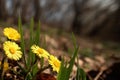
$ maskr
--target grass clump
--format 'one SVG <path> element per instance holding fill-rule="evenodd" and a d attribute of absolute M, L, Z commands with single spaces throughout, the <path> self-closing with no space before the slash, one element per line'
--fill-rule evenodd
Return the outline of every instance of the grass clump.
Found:
<path fill-rule="evenodd" d="M 74 52 L 72 57 L 70 61 L 71 62 L 65 62 L 63 57 L 61 62 L 56 56 L 50 54 L 48 51 L 41 47 L 40 42 L 40 23 L 39 21 L 37 29 L 38 30 L 34 31 L 34 22 L 32 18 L 30 24 L 30 30 L 29 28 L 30 33 L 29 46 L 27 45 L 25 45 L 24 34 L 22 26 L 21 18 L 20 17 L 18 21 L 18 25 L 19 29 L 18 30 L 11 27 L 8 27 L 4 28 L 3 32 L 5 36 L 7 39 L 8 40 L 4 41 L 3 46 L 4 53 L 1 63 L 0 61 L 0 66 L 1 80 L 5 80 L 6 78 L 4 77 L 7 70 L 9 70 L 13 72 L 13 73 L 22 78 L 19 80 L 35 80 L 39 79 L 41 80 L 43 79 L 39 77 L 41 76 L 36 76 L 38 75 L 38 73 L 41 75 L 44 71 L 45 70 L 49 68 L 51 69 L 51 67 L 53 71 L 57 73 L 57 78 L 53 78 L 53 80 L 55 79 L 60 80 L 69 80 L 72 69 L 75 62 L 75 60 L 77 57 L 78 52 L 79 48 L 80 47 L 76 46 L 76 41 L 74 35 L 72 35 L 73 37 L 74 48 Z M 78 65 L 77 76 L 76 75 L 76 80 L 86 80 L 84 71 Z M 19 68 L 20 70 L 19 72 L 13 69 L 9 69 L 9 60 L 14 61 Z M 47 60 L 49 64 L 45 65 L 45 60 Z M 38 63 L 40 63 L 40 67 L 38 67 Z M 26 46 L 28 49 L 28 51 L 26 51 Z"/>

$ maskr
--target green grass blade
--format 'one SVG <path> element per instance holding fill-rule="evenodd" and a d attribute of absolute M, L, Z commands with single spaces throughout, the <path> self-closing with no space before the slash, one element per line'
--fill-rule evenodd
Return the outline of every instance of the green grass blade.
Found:
<path fill-rule="evenodd" d="M 86 80 L 86 75 L 83 69 L 82 69 L 78 67 L 77 70 L 76 80 Z"/>
<path fill-rule="evenodd" d="M 30 47 L 32 45 L 34 41 L 32 40 L 34 40 L 33 37 L 33 32 L 34 22 L 33 18 L 31 18 L 30 25 Z"/>
<path fill-rule="evenodd" d="M 43 68 L 44 64 L 44 58 L 42 58 L 44 57 L 40 58 L 40 64 L 41 70 Z"/>
<path fill-rule="evenodd" d="M 31 18 L 30 25 L 30 34 L 32 35 L 31 38 L 32 39 L 33 39 L 33 35 L 34 27 L 34 18 Z"/>
<path fill-rule="evenodd" d="M 34 77 L 37 73 L 39 71 L 38 67 L 38 63 L 37 62 L 33 65 L 32 70 L 32 76 Z"/>
<path fill-rule="evenodd" d="M 23 52 L 23 61 L 25 64 L 25 68 L 27 64 L 26 63 L 25 52 L 25 48 L 24 37 L 23 33 L 22 24 L 21 17 L 19 15 L 18 24 L 19 30 L 21 37 L 21 45 L 20 43 L 21 47 L 21 51 Z"/>
<path fill-rule="evenodd" d="M 62 61 L 60 70 L 57 77 L 57 80 L 69 80 L 70 75 L 72 71 L 74 63 L 75 63 L 75 58 L 76 58 L 78 53 L 79 47 L 76 46 L 76 40 L 73 34 L 72 33 L 72 37 L 74 45 L 74 52 L 69 64 L 68 68 L 67 65 L 64 65 L 64 61 Z"/>
<path fill-rule="evenodd" d="M 72 71 L 73 66 L 75 61 L 76 55 L 77 57 L 78 49 L 80 48 L 76 48 L 73 56 L 71 60 L 70 61 L 68 68 L 67 69 L 67 65 L 63 65 L 65 64 L 63 59 L 63 61 L 62 61 L 59 73 L 58 72 L 57 80 L 69 80 L 70 75 Z"/>
<path fill-rule="evenodd" d="M 31 18 L 30 25 L 30 48 L 34 43 L 34 35 L 33 30 L 34 24 L 34 20 L 35 19 Z M 27 61 L 31 61 L 28 63 L 32 65 L 34 63 L 35 59 L 35 53 L 34 55 L 30 49 L 29 56 L 29 60 Z"/>
<path fill-rule="evenodd" d="M 76 41 L 77 43 L 75 36 L 73 32 L 72 35 L 72 39 L 74 47 L 75 50 L 77 48 L 76 44 L 77 45 Z"/>
<path fill-rule="evenodd" d="M 35 44 L 38 45 L 40 44 L 40 25 L 41 27 L 40 22 L 39 20 L 36 33 L 35 40 Z"/>
<path fill-rule="evenodd" d="M 67 76 L 66 80 L 69 80 L 70 74 L 72 71 L 72 70 L 75 60 L 76 57 L 79 49 L 79 48 L 80 47 L 76 48 L 73 56 L 72 59 L 71 59 L 69 64 L 70 64 L 68 68 L 66 78 Z"/>
<path fill-rule="evenodd" d="M 61 65 L 60 70 L 57 76 L 57 80 L 65 80 L 66 78 L 67 69 L 65 65 L 64 64 L 64 58 L 61 62 Z"/>

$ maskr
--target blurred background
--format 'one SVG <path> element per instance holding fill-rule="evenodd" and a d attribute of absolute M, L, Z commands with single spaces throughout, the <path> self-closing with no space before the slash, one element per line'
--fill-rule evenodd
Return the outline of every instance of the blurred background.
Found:
<path fill-rule="evenodd" d="M 120 0 L 0 0 L 0 33 L 1 35 L 3 30 L 2 28 L 11 25 L 11 24 L 16 26 L 18 21 L 18 16 L 21 16 L 23 25 L 28 25 L 22 27 L 25 28 L 25 36 L 24 34 L 26 40 L 29 39 L 29 24 L 32 17 L 36 23 L 40 20 L 41 24 L 42 32 L 42 39 L 40 43 L 45 42 L 46 42 L 47 50 L 51 53 L 57 56 L 61 56 L 61 54 L 68 53 L 73 51 L 73 42 L 71 38 L 71 33 L 74 32 L 75 34 L 76 40 L 78 44 L 80 47 L 79 56 L 78 54 L 80 67 L 84 68 L 85 71 L 88 72 L 89 76 L 93 77 L 97 76 L 98 72 L 103 72 L 101 76 L 102 76 L 103 80 L 120 80 L 120 28 Z M 2 37 L 0 37 L 0 41 L 2 41 Z M 117 61 L 117 65 L 112 63 L 116 63 Z M 93 80 L 97 80 L 95 79 L 90 79 Z M 0 48 L 2 48 L 1 44 Z M 106 75 L 107 77 L 103 76 Z M 57 29 L 58 31 L 55 30 Z M 95 72 L 98 71 L 97 73 Z"/>
<path fill-rule="evenodd" d="M 41 20 L 41 24 L 51 27 L 57 28 L 62 30 L 73 31 L 78 34 L 80 35 L 95 36 L 102 36 L 103 39 L 106 39 L 118 41 L 120 40 L 120 0 L 0 0 L 0 20 L 3 21 L 16 24 L 17 22 L 18 16 L 21 15 L 23 23 L 28 23 L 33 16 L 35 21 Z"/>

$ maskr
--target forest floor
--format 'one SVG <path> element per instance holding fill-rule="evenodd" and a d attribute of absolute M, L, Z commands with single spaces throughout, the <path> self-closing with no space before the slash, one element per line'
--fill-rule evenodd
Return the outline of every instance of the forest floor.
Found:
<path fill-rule="evenodd" d="M 76 38 L 76 42 L 79 47 L 79 56 L 78 54 L 79 59 L 79 63 L 80 67 L 84 69 L 87 74 L 87 80 L 120 80 L 120 62 L 120 43 L 112 41 L 106 40 L 104 40 L 98 37 L 84 37 L 79 35 L 75 35 Z M 46 40 L 47 44 L 50 44 L 46 47 L 48 47 L 49 52 L 54 54 L 55 55 L 60 56 L 65 54 L 70 55 L 72 54 L 67 53 L 70 51 L 68 50 L 73 50 L 73 47 L 72 34 L 71 32 L 61 31 L 57 29 L 52 29 L 47 27 L 42 29 L 44 33 Z M 76 72 L 76 68 L 74 65 L 73 72 L 73 77 Z"/>
<path fill-rule="evenodd" d="M 87 80 L 120 80 L 120 47 L 120 43 L 104 40 L 99 39 L 95 38 L 85 37 L 79 35 L 75 35 L 77 45 L 79 46 L 79 54 L 78 56 L 79 60 L 79 64 L 82 69 L 86 72 L 87 76 Z M 45 41 L 46 45 L 46 50 L 47 48 L 48 52 L 58 57 L 65 55 L 69 60 L 69 56 L 73 54 L 69 53 L 70 52 L 72 52 L 73 48 L 72 33 L 68 31 L 64 31 L 53 28 L 49 28 L 45 26 L 43 27 L 41 27 L 41 39 L 44 39 L 41 42 L 41 43 Z M 24 30 L 25 31 L 24 38 L 27 40 L 29 37 L 29 32 L 28 27 L 25 27 Z M 71 78 L 72 80 L 75 76 L 76 70 L 77 69 L 75 65 L 73 68 L 72 76 Z M 0 36 L 2 36 L 3 35 L 2 30 L 3 28 L 1 27 L 5 25 L 0 25 Z M 3 41 L 5 39 L 1 37 L 1 41 Z"/>

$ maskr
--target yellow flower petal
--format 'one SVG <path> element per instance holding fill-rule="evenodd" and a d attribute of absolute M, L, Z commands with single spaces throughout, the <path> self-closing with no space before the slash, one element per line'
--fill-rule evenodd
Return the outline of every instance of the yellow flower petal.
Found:
<path fill-rule="evenodd" d="M 49 53 L 45 50 L 44 49 L 39 47 L 40 46 L 34 45 L 31 47 L 33 53 L 34 53 L 40 57 L 40 58 L 43 57 L 48 59 Z"/>
<path fill-rule="evenodd" d="M 52 66 L 53 70 L 54 71 L 59 72 L 60 67 L 61 63 L 55 56 L 51 55 L 49 57 L 49 64 Z"/>
<path fill-rule="evenodd" d="M 8 58 L 15 60 L 19 60 L 22 56 L 22 52 L 19 50 L 21 49 L 15 42 L 7 41 L 5 43 L 4 41 L 3 48 L 4 50 L 6 55 L 7 55 Z"/>
<path fill-rule="evenodd" d="M 15 40 L 16 41 L 20 39 L 20 35 L 17 30 L 13 29 L 15 28 L 7 27 L 9 28 L 5 28 L 3 32 L 6 37 L 8 37 L 8 39 Z"/>

